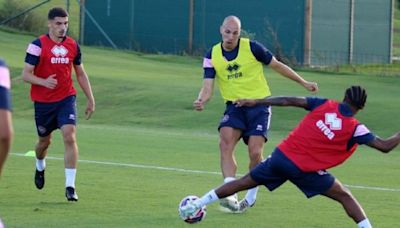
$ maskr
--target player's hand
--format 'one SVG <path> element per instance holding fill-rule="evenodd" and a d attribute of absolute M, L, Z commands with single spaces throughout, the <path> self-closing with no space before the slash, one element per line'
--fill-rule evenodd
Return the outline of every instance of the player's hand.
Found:
<path fill-rule="evenodd" d="M 234 103 L 236 107 L 248 106 L 252 107 L 250 106 L 255 106 L 256 104 L 256 100 L 252 99 L 238 99 L 240 100 L 236 100 Z"/>
<path fill-rule="evenodd" d="M 44 78 L 43 85 L 43 86 L 47 88 L 52 89 L 56 88 L 58 82 L 56 78 L 55 80 L 56 74 L 53 74 L 51 75 L 45 79 Z"/>
<path fill-rule="evenodd" d="M 87 105 L 85 112 L 86 120 L 90 119 L 92 115 L 95 110 L 95 103 L 93 101 L 89 101 L 88 100 Z"/>
<path fill-rule="evenodd" d="M 305 88 L 309 91 L 313 93 L 317 93 L 319 90 L 317 83 L 313 82 L 309 82 L 307 81 L 304 85 Z"/>
<path fill-rule="evenodd" d="M 193 102 L 193 106 L 196 111 L 202 111 L 204 108 L 204 101 L 201 99 L 197 99 Z"/>

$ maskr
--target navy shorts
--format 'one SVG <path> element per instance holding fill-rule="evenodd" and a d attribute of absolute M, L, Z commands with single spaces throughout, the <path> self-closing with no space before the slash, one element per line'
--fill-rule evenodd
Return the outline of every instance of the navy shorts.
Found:
<path fill-rule="evenodd" d="M 250 171 L 250 176 L 258 183 L 266 186 L 271 191 L 273 191 L 288 180 L 298 187 L 308 198 L 324 193 L 331 188 L 335 181 L 335 177 L 326 171 L 310 172 L 303 172 L 277 148 L 276 148 L 268 158 Z"/>
<path fill-rule="evenodd" d="M 48 103 L 34 102 L 35 114 L 35 118 L 37 131 L 39 136 L 42 137 L 48 136 L 54 130 L 61 127 L 66 124 L 71 124 L 76 125 L 76 96 L 69 96 L 58 102 Z"/>
<path fill-rule="evenodd" d="M 230 127 L 242 130 L 242 137 L 246 145 L 250 136 L 262 136 L 267 140 L 267 135 L 270 123 L 271 110 L 270 106 L 260 105 L 252 107 L 237 107 L 231 102 L 226 102 L 226 109 L 222 118 L 219 125 L 218 130 L 223 127 Z"/>
<path fill-rule="evenodd" d="M 11 111 L 11 95 L 10 90 L 2 86 L 0 86 L 0 109 L 3 109 Z"/>

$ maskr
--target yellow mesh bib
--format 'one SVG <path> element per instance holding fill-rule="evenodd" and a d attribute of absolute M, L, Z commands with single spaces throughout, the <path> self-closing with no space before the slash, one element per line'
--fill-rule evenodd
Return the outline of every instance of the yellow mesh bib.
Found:
<path fill-rule="evenodd" d="M 215 70 L 216 70 L 216 79 L 222 96 L 225 101 L 234 101 L 240 98 L 250 98 L 254 99 L 263 98 L 271 95 L 270 90 L 263 72 L 263 64 L 256 59 L 251 51 L 249 39 L 240 38 L 239 48 L 237 57 L 231 61 L 227 61 L 222 54 L 221 42 L 212 47 L 211 60 Z"/>

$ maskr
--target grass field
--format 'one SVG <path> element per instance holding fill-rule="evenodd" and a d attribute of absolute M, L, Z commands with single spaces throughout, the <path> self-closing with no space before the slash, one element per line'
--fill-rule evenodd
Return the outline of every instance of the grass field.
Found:
<path fill-rule="evenodd" d="M 42 33 L 47 32 L 47 24 L 46 17 L 47 19 L 48 10 L 53 7 L 62 7 L 65 9 L 69 9 L 70 18 L 69 19 L 69 35 L 73 36 L 77 40 L 79 36 L 79 16 L 80 8 L 78 0 L 53 0 L 46 2 L 43 0 L 17 0 L 19 1 L 14 0 L 15 4 L 22 9 L 27 9 L 31 7 L 37 6 L 39 4 L 44 3 L 30 12 L 34 13 L 38 17 L 42 17 L 43 21 L 43 25 L 37 27 L 43 29 L 37 33 Z M 0 0 L 0 9 L 2 6 L 3 2 Z M 67 4 L 69 1 L 69 5 Z"/>
<path fill-rule="evenodd" d="M 25 156 L 26 152 L 33 149 L 36 138 L 33 120 L 32 105 L 29 99 L 29 86 L 20 78 L 26 46 L 34 37 L 0 32 L 0 55 L 6 58 L 12 72 L 13 86 L 15 140 L 0 182 L 0 217 L 8 227 L 188 227 L 177 216 L 177 206 L 182 197 L 190 194 L 201 195 L 210 189 L 219 185 L 222 180 L 219 167 L 218 137 L 216 127 L 224 107 L 217 91 L 205 111 L 200 113 L 192 110 L 191 104 L 197 94 L 202 82 L 201 60 L 184 57 L 146 55 L 82 47 L 85 67 L 90 76 L 97 104 L 96 112 L 91 120 L 78 119 L 78 141 L 80 149 L 80 160 L 77 179 L 77 189 L 80 199 L 78 203 L 68 203 L 64 197 L 63 145 L 59 133 L 55 132 L 47 161 L 46 186 L 40 191 L 35 189 L 33 182 L 34 158 Z M 354 223 L 346 216 L 340 205 L 322 197 L 307 200 L 293 185 L 287 184 L 271 194 L 261 187 L 255 207 L 241 215 L 227 214 L 219 211 L 217 204 L 209 205 L 206 219 L 196 227 L 329 227 L 355 227 Z M 383 155 L 365 147 L 360 147 L 354 156 L 342 166 L 330 170 L 333 174 L 350 187 L 365 209 L 375 228 L 395 227 L 398 223 L 398 206 L 400 202 L 400 150 L 396 149 L 390 155 Z M 319 96 L 341 99 L 345 88 L 352 84 L 360 84 L 367 88 L 369 96 L 366 108 L 359 115 L 359 119 L 380 136 L 387 137 L 399 129 L 400 121 L 397 117 L 400 107 L 400 77 L 379 77 L 371 75 L 331 74 L 300 72 L 306 79 L 318 81 L 321 90 Z M 274 108 L 270 137 L 263 155 L 268 155 L 275 145 L 283 138 L 306 112 L 292 108 Z M 268 78 L 274 95 L 309 95 L 297 85 L 267 70 Z M 240 144 L 236 151 L 240 174 L 245 174 L 248 160 L 244 145 Z M 83 117 L 84 97 L 80 91 L 78 107 L 79 113 Z"/>

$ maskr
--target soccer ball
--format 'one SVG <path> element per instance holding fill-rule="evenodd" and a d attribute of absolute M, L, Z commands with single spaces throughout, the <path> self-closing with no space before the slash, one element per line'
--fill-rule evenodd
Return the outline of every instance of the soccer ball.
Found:
<path fill-rule="evenodd" d="M 183 217 L 181 213 L 181 207 L 185 206 L 188 202 L 192 202 L 198 199 L 198 197 L 193 195 L 189 195 L 189 196 L 184 197 L 179 204 L 178 210 L 180 218 L 187 223 L 192 224 L 197 223 L 201 221 L 205 218 L 206 214 L 206 206 L 204 206 L 196 211 L 194 215 L 193 216 Z"/>

